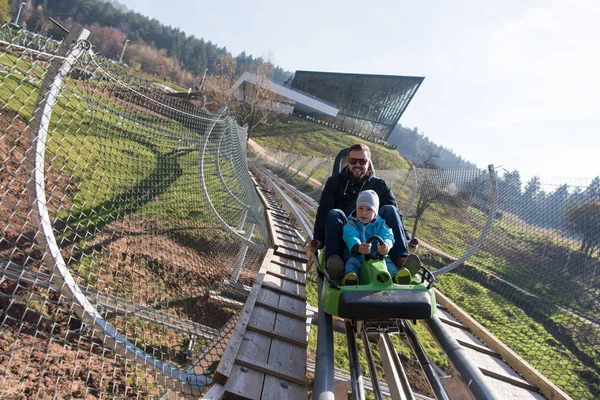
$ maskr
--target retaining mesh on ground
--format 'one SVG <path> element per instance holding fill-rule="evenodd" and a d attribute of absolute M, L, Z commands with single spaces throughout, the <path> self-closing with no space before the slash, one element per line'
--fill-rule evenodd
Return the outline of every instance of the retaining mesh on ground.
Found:
<path fill-rule="evenodd" d="M 149 80 L 94 55 L 85 41 L 72 44 L 83 52 L 72 66 L 57 54 L 58 43 L 4 27 L 0 28 L 0 282 L 0 398 L 51 398 L 69 396 L 76 398 L 159 398 L 168 388 L 197 393 L 209 382 L 240 312 L 240 301 L 227 301 L 223 291 L 243 293 L 242 285 L 253 284 L 269 241 L 263 209 L 247 170 L 246 133 L 225 114 L 214 114 L 167 95 L 159 88 L 166 82 Z M 36 114 L 35 105 L 40 92 L 56 90 L 54 110 Z M 43 87 L 44 78 L 55 73 L 54 61 L 70 70 L 60 87 Z M 50 118 L 46 141 L 37 135 L 43 119 Z M 46 204 L 49 218 L 46 231 L 42 219 Z M 27 160 L 41 160 L 35 168 L 28 168 Z M 45 178 L 37 187 L 33 176 Z"/>
<path fill-rule="evenodd" d="M 376 174 L 386 179 L 391 185 L 401 212 L 406 213 L 405 218 L 409 232 L 414 230 L 421 243 L 419 254 L 424 263 L 434 271 L 450 265 L 465 255 L 478 240 L 492 215 L 491 226 L 479 248 L 461 265 L 437 276 L 436 287 L 532 366 L 574 399 L 595 399 L 600 391 L 600 286 L 599 282 L 600 248 L 600 179 L 566 179 L 543 182 L 534 177 L 522 177 L 516 172 L 496 173 L 496 211 L 491 215 L 493 205 L 490 176 L 486 170 L 442 170 L 428 169 L 379 171 L 374 159 Z M 298 180 L 290 179 L 296 172 L 289 164 L 297 155 L 287 154 L 278 158 L 262 156 L 262 161 L 297 185 Z M 321 183 L 325 182 L 328 174 L 321 174 Z"/>

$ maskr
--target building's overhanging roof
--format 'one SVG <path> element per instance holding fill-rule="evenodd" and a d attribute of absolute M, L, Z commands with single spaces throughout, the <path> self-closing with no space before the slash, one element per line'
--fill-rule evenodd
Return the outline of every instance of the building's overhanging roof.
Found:
<path fill-rule="evenodd" d="M 333 117 L 337 116 L 339 110 L 337 107 L 320 99 L 290 87 L 275 83 L 267 78 L 263 78 L 255 74 L 248 72 L 244 72 L 241 77 L 237 80 L 231 90 L 237 90 L 245 81 L 256 86 L 260 86 L 280 96 L 287 98 L 308 108 Z"/>

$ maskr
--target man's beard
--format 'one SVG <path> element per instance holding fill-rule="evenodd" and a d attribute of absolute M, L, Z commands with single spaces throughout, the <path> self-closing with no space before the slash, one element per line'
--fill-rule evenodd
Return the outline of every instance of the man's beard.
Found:
<path fill-rule="evenodd" d="M 366 171 L 365 171 L 361 169 L 359 173 L 361 174 L 358 176 L 356 176 L 356 172 L 352 169 L 350 171 L 350 176 L 351 180 L 355 181 L 359 181 L 363 180 L 366 176 Z"/>

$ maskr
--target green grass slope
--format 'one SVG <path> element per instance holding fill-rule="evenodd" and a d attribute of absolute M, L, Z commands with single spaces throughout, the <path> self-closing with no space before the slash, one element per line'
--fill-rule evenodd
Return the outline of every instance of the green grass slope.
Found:
<path fill-rule="evenodd" d="M 275 151 L 280 150 L 286 152 L 308 156 L 325 157 L 329 156 L 335 157 L 341 149 L 346 148 L 356 143 L 363 143 L 369 146 L 376 169 L 409 169 L 409 164 L 397 151 L 338 130 L 299 118 L 290 117 L 287 121 L 281 121 L 268 126 L 262 126 L 254 130 L 251 137 L 258 145 Z"/>

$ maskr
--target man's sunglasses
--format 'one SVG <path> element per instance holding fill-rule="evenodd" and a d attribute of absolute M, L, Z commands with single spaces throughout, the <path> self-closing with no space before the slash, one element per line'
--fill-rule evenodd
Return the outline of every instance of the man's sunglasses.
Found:
<path fill-rule="evenodd" d="M 358 163 L 359 165 L 363 166 L 367 164 L 368 160 L 369 159 L 359 158 L 349 158 L 348 160 L 349 164 L 354 165 Z"/>

